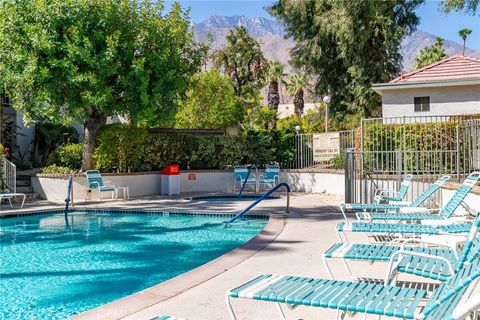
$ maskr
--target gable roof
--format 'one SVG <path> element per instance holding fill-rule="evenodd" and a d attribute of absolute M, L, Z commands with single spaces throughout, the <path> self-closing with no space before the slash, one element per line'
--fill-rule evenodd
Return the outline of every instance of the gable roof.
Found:
<path fill-rule="evenodd" d="M 389 84 L 401 84 L 436 81 L 465 80 L 480 78 L 480 59 L 464 56 L 456 55 L 435 63 L 402 75 L 390 81 Z"/>

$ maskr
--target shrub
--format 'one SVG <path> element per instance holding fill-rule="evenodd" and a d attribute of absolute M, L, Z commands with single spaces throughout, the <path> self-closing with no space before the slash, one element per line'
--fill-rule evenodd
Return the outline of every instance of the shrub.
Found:
<path fill-rule="evenodd" d="M 332 169 L 340 170 L 344 168 L 345 159 L 345 155 L 344 154 L 340 154 L 330 159 L 330 164 Z"/>
<path fill-rule="evenodd" d="M 113 124 L 104 127 L 99 136 L 97 142 L 97 147 L 93 155 L 96 168 L 105 171 L 112 171 L 125 172 L 136 171 L 140 163 L 139 161 L 145 151 L 145 142 L 147 137 L 147 133 L 146 129 L 137 127 L 131 125 Z"/>
<path fill-rule="evenodd" d="M 78 169 L 81 167 L 83 148 L 83 144 L 68 144 L 59 148 L 52 153 L 51 158 L 51 163 L 56 165 L 60 167 L 65 167 L 73 169 Z"/>
<path fill-rule="evenodd" d="M 244 164 L 254 164 L 261 166 L 274 162 L 279 162 L 291 160 L 293 156 L 291 141 L 293 134 L 288 131 L 249 131 L 237 136 L 196 136 L 185 134 L 177 134 L 148 132 L 144 129 L 118 124 L 106 126 L 99 136 L 94 156 L 96 168 L 105 171 L 142 171 L 159 170 L 170 164 L 179 164 L 182 169 L 186 168 L 188 162 L 194 162 L 195 169 L 223 169 L 229 166 Z"/>
<path fill-rule="evenodd" d="M 73 172 L 73 170 L 72 169 L 68 167 L 58 166 L 56 164 L 52 164 L 48 166 L 41 169 L 41 173 L 48 174 L 69 174 Z"/>

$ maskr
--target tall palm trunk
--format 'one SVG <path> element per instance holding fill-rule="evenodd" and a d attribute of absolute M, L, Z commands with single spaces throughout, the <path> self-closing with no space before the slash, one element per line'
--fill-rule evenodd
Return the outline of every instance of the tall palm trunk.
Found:
<path fill-rule="evenodd" d="M 297 115 L 298 119 L 301 119 L 304 109 L 304 92 L 303 90 L 299 90 L 297 94 L 295 94 L 293 101 L 295 114 Z"/>
<path fill-rule="evenodd" d="M 271 80 L 269 83 L 267 98 L 268 102 L 268 106 L 270 110 L 275 110 L 278 114 L 278 107 L 280 102 L 279 89 L 279 84 L 276 80 Z M 268 129 L 272 130 L 276 128 L 276 123 L 277 122 L 273 121 L 268 124 Z"/>
<path fill-rule="evenodd" d="M 466 40 L 466 37 L 463 37 L 463 47 L 462 56 L 465 56 Z"/>

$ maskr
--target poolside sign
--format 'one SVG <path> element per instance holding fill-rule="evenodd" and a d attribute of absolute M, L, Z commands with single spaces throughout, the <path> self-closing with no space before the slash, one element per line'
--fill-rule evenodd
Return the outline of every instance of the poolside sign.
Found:
<path fill-rule="evenodd" d="M 328 161 L 334 157 L 340 154 L 340 132 L 332 132 L 330 133 L 319 133 L 313 134 L 313 160 L 316 162 L 321 162 Z"/>
<path fill-rule="evenodd" d="M 196 174 L 188 174 L 188 180 L 191 181 L 195 181 L 196 179 Z"/>

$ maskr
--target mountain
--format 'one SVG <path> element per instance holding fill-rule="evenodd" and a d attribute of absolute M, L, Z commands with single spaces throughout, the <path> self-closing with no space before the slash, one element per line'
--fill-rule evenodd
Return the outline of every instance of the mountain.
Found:
<path fill-rule="evenodd" d="M 410 71 L 413 65 L 416 55 L 422 48 L 433 45 L 437 36 L 420 30 L 418 30 L 409 36 L 404 38 L 401 44 L 401 51 L 403 58 L 403 67 L 404 71 Z M 463 45 L 453 41 L 449 40 L 444 40 L 443 47 L 448 56 L 450 56 L 458 54 L 462 54 Z M 465 53 L 468 56 L 473 56 L 480 57 L 480 50 L 476 51 L 466 48 Z"/>
<path fill-rule="evenodd" d="M 283 25 L 275 20 L 264 18 L 248 18 L 244 16 L 212 16 L 202 22 L 194 24 L 196 39 L 200 41 L 206 41 L 210 33 L 212 37 L 212 45 L 215 50 L 224 46 L 226 42 L 225 38 L 231 28 L 238 26 L 243 26 L 260 42 L 265 57 L 270 60 L 276 59 L 288 64 L 290 57 L 290 51 L 294 46 L 294 41 L 291 39 L 285 39 L 285 33 Z M 419 50 L 434 43 L 436 36 L 424 31 L 418 30 L 409 36 L 405 37 L 401 44 L 401 51 L 403 58 L 403 70 L 407 71 L 411 70 L 416 54 Z M 445 51 L 449 56 L 462 53 L 462 44 L 445 39 L 444 44 Z M 480 57 L 480 50 L 476 51 L 466 48 L 466 55 Z"/>

